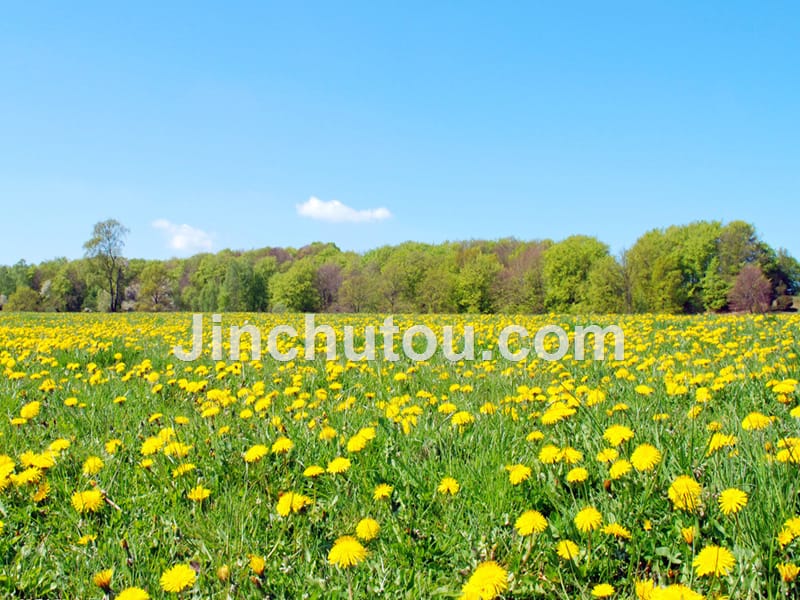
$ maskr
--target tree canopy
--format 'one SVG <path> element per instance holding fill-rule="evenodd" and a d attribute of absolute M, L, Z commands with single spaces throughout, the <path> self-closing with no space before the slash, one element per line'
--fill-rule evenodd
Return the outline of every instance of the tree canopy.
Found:
<path fill-rule="evenodd" d="M 97 223 L 81 260 L 59 258 L 34 265 L 21 261 L 11 266 L 0 266 L 0 310 L 78 311 L 82 310 L 213 311 L 542 313 L 546 311 L 580 313 L 657 312 L 694 313 L 703 311 L 789 309 L 800 288 L 800 264 L 783 249 L 775 250 L 759 238 L 753 225 L 740 221 L 726 223 L 703 221 L 644 232 L 629 249 L 614 257 L 606 244 L 593 237 L 577 234 L 560 241 L 544 240 L 524 241 L 512 238 L 427 244 L 415 242 L 380 247 L 361 254 L 343 251 L 333 244 L 317 242 L 301 248 L 266 247 L 247 251 L 226 250 L 161 261 L 124 258 L 125 226 L 112 219 Z"/>

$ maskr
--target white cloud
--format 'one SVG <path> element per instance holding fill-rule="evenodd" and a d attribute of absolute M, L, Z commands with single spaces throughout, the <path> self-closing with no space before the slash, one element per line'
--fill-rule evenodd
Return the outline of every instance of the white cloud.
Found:
<path fill-rule="evenodd" d="M 337 200 L 323 201 L 311 196 L 307 202 L 296 205 L 298 215 L 313 219 L 338 223 L 343 222 L 359 223 L 389 219 L 393 214 L 386 208 L 381 208 L 357 210 L 344 204 Z"/>
<path fill-rule="evenodd" d="M 171 249 L 184 253 L 189 253 L 203 251 L 210 251 L 212 248 L 212 237 L 209 233 L 186 224 L 175 224 L 165 219 L 159 219 L 151 223 L 153 227 L 164 232 L 166 234 L 168 245 Z"/>

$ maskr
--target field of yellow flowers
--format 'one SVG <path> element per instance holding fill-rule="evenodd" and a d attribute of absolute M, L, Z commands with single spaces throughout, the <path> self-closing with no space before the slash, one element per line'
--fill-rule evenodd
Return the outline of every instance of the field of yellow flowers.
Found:
<path fill-rule="evenodd" d="M 451 363 L 438 355 L 427 362 L 304 361 L 242 360 L 180 362 L 170 351 L 175 344 L 191 347 L 190 315 L 7 315 L 0 316 L 0 591 L 3 598 L 468 598 L 797 598 L 800 555 L 800 318 L 796 316 L 631 316 L 599 320 L 620 325 L 625 333 L 625 360 L 506 361 L 501 358 Z M 573 329 L 573 318 L 551 315 L 538 317 L 395 317 L 401 329 L 414 325 L 474 324 L 477 352 L 492 347 L 501 328 L 513 322 L 534 331 L 546 323 Z M 227 322 L 250 322 L 265 330 L 285 321 L 302 329 L 302 316 L 234 315 Z M 379 324 L 384 317 L 363 315 L 319 317 L 337 328 Z"/>

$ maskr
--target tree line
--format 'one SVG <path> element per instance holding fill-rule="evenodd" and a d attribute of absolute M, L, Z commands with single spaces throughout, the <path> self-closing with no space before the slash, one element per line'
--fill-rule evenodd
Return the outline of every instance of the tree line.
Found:
<path fill-rule="evenodd" d="M 478 240 L 432 244 L 410 242 L 377 248 L 364 253 L 343 252 L 335 244 L 318 242 L 299 248 L 268 247 L 246 251 L 226 250 L 167 260 L 124 259 L 123 251 L 127 229 L 114 219 L 97 223 L 80 260 L 60 258 L 34 265 L 21 261 L 12 266 L 0 266 L 0 309 L 8 311 L 227 311 L 509 313 L 585 313 L 746 311 L 789 310 L 800 289 L 800 263 L 783 249 L 775 250 L 759 238 L 753 225 L 743 222 L 704 221 L 648 231 L 619 256 L 612 256 L 607 245 L 594 237 L 575 235 L 560 241 Z"/>

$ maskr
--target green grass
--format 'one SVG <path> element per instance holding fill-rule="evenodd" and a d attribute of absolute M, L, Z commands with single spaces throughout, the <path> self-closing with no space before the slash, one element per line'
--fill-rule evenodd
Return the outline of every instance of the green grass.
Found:
<path fill-rule="evenodd" d="M 797 561 L 798 540 L 781 549 L 776 538 L 785 520 L 799 512 L 799 464 L 766 461 L 765 444 L 798 435 L 800 420 L 788 414 L 798 403 L 796 393 L 781 404 L 767 383 L 798 377 L 798 317 L 623 317 L 627 360 L 508 363 L 500 360 L 451 364 L 438 355 L 426 364 L 370 362 L 331 371 L 322 361 L 279 364 L 266 355 L 260 364 L 215 363 L 205 356 L 190 366 L 207 365 L 206 375 L 191 373 L 168 352 L 175 341 L 189 342 L 189 315 L 0 315 L 0 452 L 17 462 L 25 451 L 42 452 L 59 437 L 71 443 L 44 476 L 52 489 L 46 501 L 32 502 L 35 486 L 9 484 L 0 494 L 0 592 L 4 597 L 103 598 L 91 577 L 102 568 L 114 568 L 113 591 L 136 584 L 155 598 L 170 597 L 159 589 L 160 574 L 175 563 L 193 563 L 198 571 L 197 583 L 183 598 L 336 598 L 340 597 L 455 598 L 478 563 L 494 559 L 509 571 L 507 598 L 584 598 L 600 582 L 612 583 L 620 598 L 634 597 L 634 581 L 652 577 L 660 584 L 682 582 L 705 594 L 727 593 L 732 598 L 782 598 L 797 592 L 796 584 L 782 583 L 775 564 Z M 631 427 L 636 437 L 617 449 L 627 458 L 639 443 L 652 443 L 664 454 L 657 469 L 609 482 L 608 467 L 596 461 L 606 427 L 617 422 Z M 559 316 L 532 318 L 405 316 L 401 328 L 418 321 L 434 325 L 475 322 L 479 355 L 510 321 L 528 325 L 590 323 Z M 328 563 L 327 555 L 336 537 L 354 533 L 358 520 L 369 515 L 382 524 L 378 538 L 367 543 L 368 559 L 348 572 Z M 173 426 L 177 440 L 193 446 L 186 459 L 197 469 L 177 479 L 171 473 L 182 460 L 156 453 L 152 469 L 141 468 L 143 440 Z M 711 542 L 732 550 L 738 562 L 728 577 L 697 579 L 691 566 L 695 553 Z M 587 504 L 631 530 L 631 541 L 578 533 L 572 518 Z M 540 463 L 537 453 L 546 443 L 577 448 L 590 475 L 584 483 L 566 484 L 566 474 L 574 465 Z M 691 514 L 673 510 L 666 492 L 676 475 L 692 475 L 703 485 L 702 508 Z M 97 514 L 79 514 L 69 501 L 74 492 L 91 488 L 93 480 L 119 509 L 107 503 Z M 246 464 L 241 455 L 254 444 L 269 445 L 283 433 L 296 444 L 288 456 L 269 455 L 256 464 Z M 532 538 L 520 538 L 512 525 L 526 509 L 537 509 L 548 519 L 548 530 Z M 716 503 L 716 494 L 730 486 L 748 492 L 749 504 L 736 516 L 723 516 Z M 552 401 L 577 394 L 576 414 L 554 425 L 542 425 L 540 417 Z M 279 495 L 287 490 L 307 494 L 315 503 L 300 513 L 281 518 L 275 509 Z M 706 457 L 711 421 L 738 438 L 735 455 L 722 451 Z M 346 473 L 309 479 L 302 472 L 309 464 L 324 466 L 336 456 L 349 456 L 353 465 Z M 300 317 L 226 314 L 226 323 L 254 322 L 266 330 L 286 317 L 300 324 Z M 272 405 L 248 419 L 240 418 L 257 381 Z M 362 427 L 374 427 L 377 435 L 362 452 L 347 454 L 346 441 Z M 475 423 L 459 428 L 438 407 L 448 401 L 475 416 Z M 560 539 L 574 540 L 581 548 L 580 561 L 565 564 L 553 551 Z M 753 410 L 777 417 L 764 431 L 743 431 L 741 421 Z M 211 389 L 228 390 L 231 403 L 217 402 L 221 412 L 207 419 L 201 415 Z M 383 316 L 317 317 L 334 325 L 381 325 Z M 407 433 L 387 406 L 392 403 L 422 412 Z M 718 387 L 695 419 L 688 418 L 698 386 Z M 11 425 L 23 404 L 41 401 L 41 413 L 24 425 Z M 511 486 L 505 466 L 518 463 L 532 467 L 531 478 Z M 82 475 L 81 466 L 88 456 L 101 456 L 106 466 L 95 476 Z M 454 476 L 462 488 L 452 497 L 435 491 L 443 476 Z M 186 493 L 199 482 L 212 492 L 201 505 L 187 500 Z M 604 391 L 606 401 L 590 407 L 576 386 Z M 389 501 L 373 501 L 373 488 L 384 481 L 395 487 Z M 250 553 L 266 558 L 265 574 L 258 578 L 247 565 Z M 205 392 L 188 393 L 177 381 L 206 381 Z M 693 546 L 684 543 L 679 529 L 693 525 L 699 529 Z M 668 395 L 666 379 L 685 382 L 686 393 Z M 327 442 L 316 437 L 324 422 L 338 432 Z M 122 440 L 122 448 L 110 456 L 103 446 L 113 437 Z M 89 384 L 91 362 L 103 373 L 103 382 Z M 541 397 L 518 392 L 520 386 L 541 388 Z M 216 569 L 228 564 L 231 577 L 221 582 Z M 655 389 L 649 397 L 634 391 L 640 383 Z M 85 533 L 97 538 L 84 547 L 76 542 Z M 542 441 L 525 440 L 534 429 L 545 434 Z M 160 392 L 146 378 L 159 372 Z M 492 415 L 480 412 L 487 402 L 498 408 Z M 56 387 L 50 392 L 39 390 L 48 378 Z M 72 396 L 86 407 L 63 405 Z M 472 391 L 450 390 L 452 385 L 471 386 Z M 316 400 L 318 389 L 327 391 L 327 399 Z M 619 402 L 630 408 L 609 412 Z M 306 406 L 292 408 L 306 394 Z M 281 417 L 282 433 L 272 420 Z"/>

